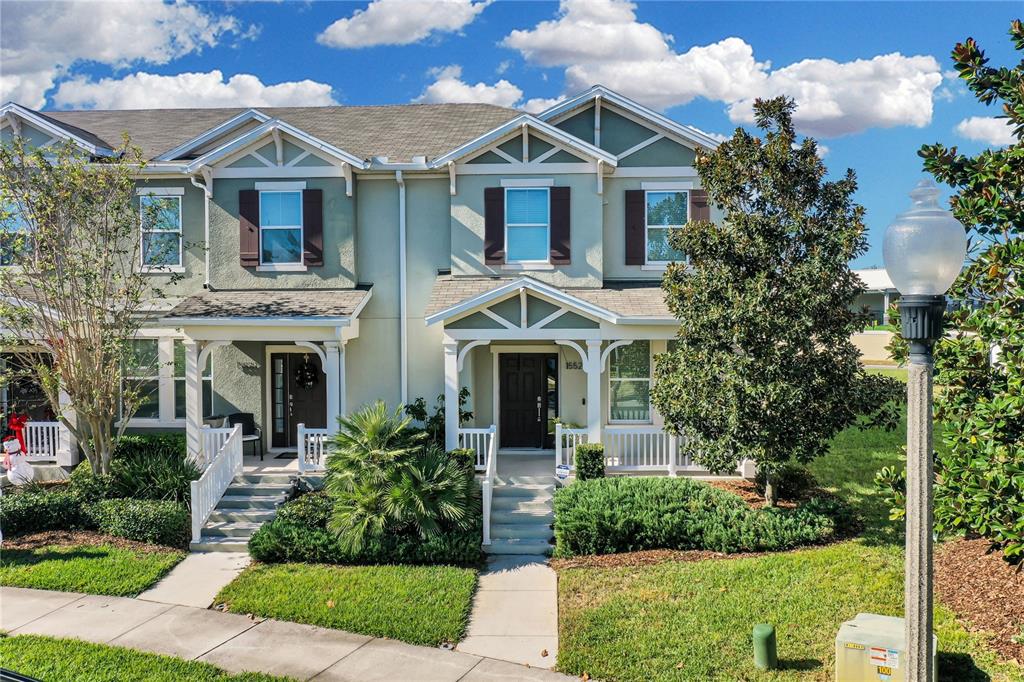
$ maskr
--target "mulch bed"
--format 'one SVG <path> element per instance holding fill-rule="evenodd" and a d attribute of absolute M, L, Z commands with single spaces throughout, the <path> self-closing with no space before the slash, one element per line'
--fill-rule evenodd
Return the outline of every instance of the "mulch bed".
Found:
<path fill-rule="evenodd" d="M 739 496 L 750 508 L 759 509 L 766 505 L 763 495 L 757 492 L 754 482 L 746 480 L 713 479 L 702 481 L 709 485 Z M 778 499 L 776 506 L 780 508 L 791 509 L 797 507 L 797 501 Z"/>
<path fill-rule="evenodd" d="M 53 546 L 112 546 L 116 548 L 148 553 L 159 552 L 180 551 L 169 547 L 144 543 L 106 535 L 90 531 L 61 531 L 57 530 L 41 532 L 3 539 L 3 550 L 30 550 Z"/>
<path fill-rule="evenodd" d="M 944 604 L 950 607 L 969 630 L 994 632 L 996 636 L 990 643 L 990 647 L 1006 659 L 1024 662 L 1024 644 L 1012 642 L 1012 637 L 1024 637 L 1024 571 L 1007 563 L 999 551 L 989 551 L 991 544 L 985 539 L 960 539 L 947 542 L 938 547 L 935 556 L 934 578 L 936 594 Z"/>
<path fill-rule="evenodd" d="M 561 559 L 550 559 L 549 564 L 555 571 L 576 568 L 605 568 L 638 567 L 668 562 L 691 562 L 715 559 L 736 559 L 763 556 L 773 552 L 753 553 L 740 553 L 730 554 L 706 550 L 672 550 L 661 549 L 602 555 L 590 555 Z"/>

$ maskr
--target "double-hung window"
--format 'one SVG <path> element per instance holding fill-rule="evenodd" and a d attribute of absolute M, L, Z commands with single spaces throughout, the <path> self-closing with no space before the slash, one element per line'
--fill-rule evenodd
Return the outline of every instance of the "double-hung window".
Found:
<path fill-rule="evenodd" d="M 173 339 L 173 383 L 174 419 L 186 419 L 185 389 L 186 385 L 185 364 L 185 346 L 181 340 Z M 202 393 L 204 412 L 212 413 L 212 358 L 208 354 L 205 365 L 202 369 Z"/>
<path fill-rule="evenodd" d="M 276 191 L 261 190 L 259 197 L 260 237 L 260 264 L 273 266 L 280 265 L 302 265 L 303 257 L 302 191 Z"/>
<path fill-rule="evenodd" d="M 158 338 L 136 338 L 131 343 L 128 356 L 122 370 L 122 391 L 131 390 L 136 391 L 138 408 L 131 418 L 131 424 L 138 427 L 169 426 L 182 423 L 186 416 L 185 393 L 185 348 L 181 339 L 166 336 Z M 213 411 L 212 370 L 212 360 L 208 357 L 205 365 L 202 369 L 202 390 L 204 413 L 209 414 Z M 120 416 L 124 416 L 123 400 L 120 406 Z"/>
<path fill-rule="evenodd" d="M 668 237 L 671 229 L 682 227 L 688 221 L 689 207 L 689 191 L 662 191 L 646 191 L 646 261 L 648 265 L 662 265 L 671 262 L 684 260 L 685 255 L 670 246 Z"/>
<path fill-rule="evenodd" d="M 165 268 L 176 268 L 182 266 L 182 197 L 174 195 L 144 194 L 139 197 L 142 229 L 142 267 L 157 270 Z"/>
<path fill-rule="evenodd" d="M 505 188 L 505 226 L 506 262 L 511 263 L 549 262 L 550 246 L 550 205 L 549 188 L 510 188 Z"/>
<path fill-rule="evenodd" d="M 160 419 L 160 363 L 159 338 L 141 338 L 130 341 L 129 355 L 123 368 L 122 390 L 135 391 L 137 408 L 131 418 L 155 420 Z M 120 406 L 121 417 L 125 418 L 123 400 Z"/>
<path fill-rule="evenodd" d="M 23 217 L 20 210 L 13 204 L 7 204 L 3 208 L 0 218 L 0 266 L 9 266 L 17 264 L 24 259 L 32 256 L 32 240 L 28 223 Z"/>
<path fill-rule="evenodd" d="M 612 352 L 609 365 L 609 422 L 614 423 L 649 423 L 651 419 L 650 393 L 651 379 L 650 342 L 646 340 L 635 340 L 631 344 L 615 348 Z"/>

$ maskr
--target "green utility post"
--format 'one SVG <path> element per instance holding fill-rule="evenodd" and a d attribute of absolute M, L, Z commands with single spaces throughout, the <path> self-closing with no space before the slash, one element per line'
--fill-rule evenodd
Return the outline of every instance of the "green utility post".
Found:
<path fill-rule="evenodd" d="M 777 653 L 776 635 L 774 626 L 770 624 L 756 624 L 753 629 L 753 639 L 754 661 L 756 668 L 763 670 L 776 670 L 778 662 Z"/>

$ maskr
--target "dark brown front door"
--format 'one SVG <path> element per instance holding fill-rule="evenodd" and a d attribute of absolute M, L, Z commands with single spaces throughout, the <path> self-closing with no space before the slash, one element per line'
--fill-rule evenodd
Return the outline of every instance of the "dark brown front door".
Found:
<path fill-rule="evenodd" d="M 499 355 L 500 409 L 500 445 L 505 448 L 542 448 L 547 446 L 548 425 L 553 400 L 557 405 L 557 394 L 553 393 L 557 370 L 557 355 L 538 353 L 506 354 Z"/>
<path fill-rule="evenodd" d="M 277 353 L 271 355 L 271 409 L 272 447 L 296 447 L 297 427 L 300 422 L 309 428 L 326 428 L 326 382 L 319 357 L 315 354 Z"/>

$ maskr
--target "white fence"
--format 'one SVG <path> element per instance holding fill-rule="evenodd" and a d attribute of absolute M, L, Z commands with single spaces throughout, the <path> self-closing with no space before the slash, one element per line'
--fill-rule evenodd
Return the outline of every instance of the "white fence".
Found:
<path fill-rule="evenodd" d="M 459 428 L 458 433 L 459 448 L 470 449 L 476 452 L 475 465 L 476 470 L 483 471 L 487 469 L 490 454 L 495 447 L 496 426 L 492 425 L 487 428 Z"/>
<path fill-rule="evenodd" d="M 240 424 L 228 429 L 212 429 L 208 427 L 203 428 L 203 444 L 217 442 L 217 438 L 207 432 L 226 432 L 220 447 L 208 460 L 208 465 L 200 478 L 191 482 L 191 504 L 192 542 L 199 542 L 203 526 L 236 475 L 242 471 L 242 428 Z"/>
<path fill-rule="evenodd" d="M 326 468 L 325 455 L 325 450 L 328 433 L 327 428 L 306 428 L 304 424 L 299 424 L 297 428 L 298 468 L 300 474 L 313 471 L 321 471 Z"/>
<path fill-rule="evenodd" d="M 25 424 L 23 434 L 26 450 L 26 459 L 30 461 L 53 461 L 62 466 L 71 466 L 77 461 L 70 432 L 66 426 L 58 421 L 47 422 L 31 421 Z"/>

